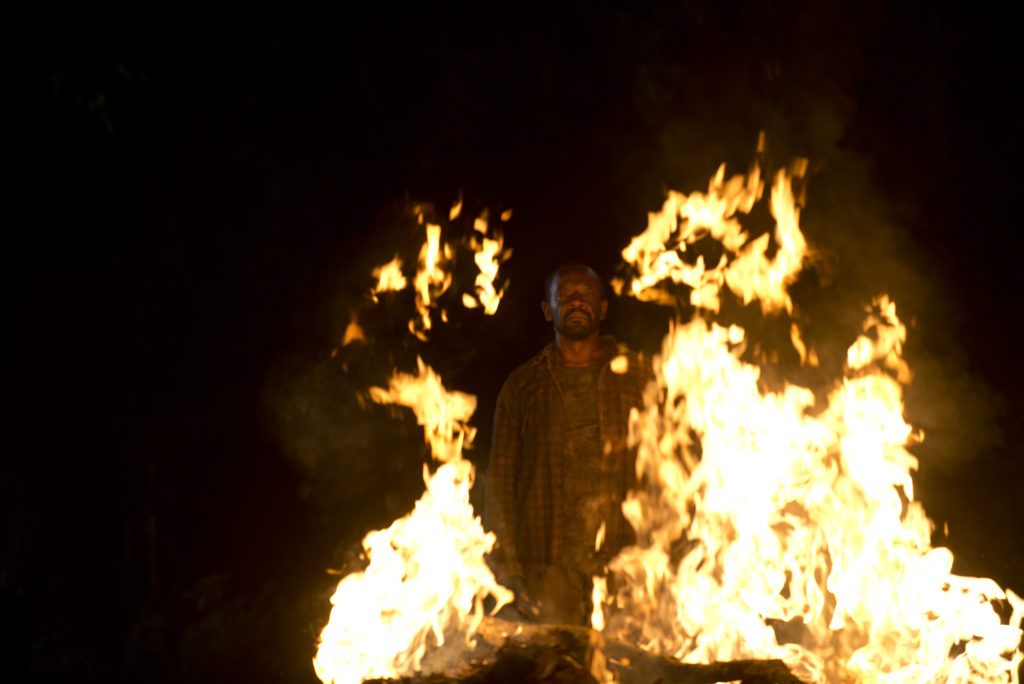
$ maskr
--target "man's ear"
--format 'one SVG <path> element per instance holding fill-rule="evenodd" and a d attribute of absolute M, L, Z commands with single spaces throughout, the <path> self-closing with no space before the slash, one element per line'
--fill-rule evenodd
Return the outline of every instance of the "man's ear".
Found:
<path fill-rule="evenodd" d="M 543 299 L 540 303 L 543 314 L 546 321 L 550 322 L 552 319 L 549 302 L 544 300 Z"/>
<path fill-rule="evenodd" d="M 604 320 L 606 316 L 608 305 L 607 300 L 601 300 L 600 309 L 600 320 Z"/>

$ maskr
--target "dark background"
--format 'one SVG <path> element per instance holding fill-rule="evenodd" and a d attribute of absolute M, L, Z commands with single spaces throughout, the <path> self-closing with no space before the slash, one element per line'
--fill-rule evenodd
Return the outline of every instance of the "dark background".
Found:
<path fill-rule="evenodd" d="M 567 3 L 552 7 L 351 8 L 328 14 L 54 14 L 11 22 L 10 156 L 3 274 L 8 365 L 0 589 L 0 652 L 7 681 L 315 680 L 310 662 L 336 577 L 323 569 L 350 567 L 360 536 L 406 512 L 420 492 L 425 447 L 411 419 L 359 405 L 355 394 L 421 354 L 456 388 L 479 395 L 477 463 L 485 467 L 491 410 L 503 378 L 549 336 L 536 307 L 543 274 L 567 258 L 580 258 L 612 276 L 620 251 L 670 189 L 699 190 L 723 160 L 733 174 L 750 166 L 759 130 L 767 134 L 766 163 L 774 169 L 798 155 L 811 159 L 803 227 L 817 254 L 815 271 L 794 288 L 797 312 L 823 359 L 820 382 L 837 370 L 871 296 L 888 291 L 911 328 L 906 355 L 917 376 L 907 390 L 907 416 L 926 433 L 916 491 L 937 526 L 934 542 L 954 549 L 957 573 L 987 575 L 1022 590 L 1022 382 L 1018 196 L 1022 122 L 1012 95 L 1022 81 L 1016 41 L 1005 18 L 971 5 L 869 2 L 854 3 L 714 2 Z M 402 334 L 409 302 L 398 295 L 369 311 L 370 270 L 398 253 L 414 255 L 421 238 L 407 212 L 411 201 L 433 202 L 442 213 L 462 192 L 466 217 L 448 232 L 456 240 L 480 210 L 514 210 L 504 232 L 514 254 L 504 269 L 510 288 L 497 317 L 462 311 L 426 346 Z M 669 313 L 614 299 L 607 329 L 637 347 L 654 350 Z M 374 344 L 335 350 L 352 313 L 360 316 Z"/>

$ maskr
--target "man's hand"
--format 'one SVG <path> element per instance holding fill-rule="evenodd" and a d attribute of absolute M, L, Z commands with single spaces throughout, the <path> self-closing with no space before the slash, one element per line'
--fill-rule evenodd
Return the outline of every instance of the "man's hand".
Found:
<path fill-rule="evenodd" d="M 532 621 L 539 615 L 539 611 L 527 591 L 525 581 L 523 577 L 519 575 L 509 576 L 502 584 L 513 591 L 515 596 L 513 604 L 502 609 L 501 614 L 507 611 L 509 607 L 514 607 L 514 611 L 519 615 L 509 615 L 509 619 L 515 619 L 520 620 L 524 619 Z"/>

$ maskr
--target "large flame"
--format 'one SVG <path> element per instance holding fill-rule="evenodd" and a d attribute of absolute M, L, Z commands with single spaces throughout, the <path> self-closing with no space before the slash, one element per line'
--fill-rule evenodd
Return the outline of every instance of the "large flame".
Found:
<path fill-rule="evenodd" d="M 763 192 L 758 169 L 725 182 L 723 168 L 712 178 L 707 195 L 671 193 L 661 213 L 651 215 L 649 227 L 622 252 L 637 276 L 616 286 L 645 301 L 671 301 L 671 295 L 659 286 L 665 279 L 689 285 L 698 317 L 672 328 L 654 365 L 658 385 L 649 389 L 645 408 L 632 416 L 631 435 L 638 447 L 637 472 L 643 485 L 623 506 L 638 535 L 639 545 L 624 550 L 611 564 L 620 584 L 609 629 L 648 650 L 692 662 L 752 658 L 783 658 L 799 676 L 809 681 L 972 682 L 1017 681 L 1024 602 L 1011 591 L 1004 592 L 991 580 L 952 576 L 952 554 L 945 548 L 929 548 L 930 522 L 914 497 L 911 473 L 918 463 L 905 446 L 918 437 L 902 417 L 902 387 L 911 374 L 899 354 L 907 332 L 886 295 L 875 299 L 861 335 L 850 348 L 846 373 L 822 399 L 809 389 L 790 384 L 775 392 L 760 386 L 760 368 L 742 360 L 747 333 L 737 325 L 724 327 L 705 319 L 718 310 L 723 285 L 746 304 L 757 299 L 764 313 L 793 311 L 785 286 L 799 273 L 806 250 L 791 182 L 805 170 L 803 162 L 777 176 L 770 195 L 775 231 L 750 240 L 735 215 L 749 212 Z M 707 234 L 722 244 L 723 256 L 714 267 L 684 256 L 688 246 Z M 992 604 L 1007 599 L 1014 611 L 1004 625 Z M 802 359 L 812 358 L 794 325 L 791 334 Z"/>
<path fill-rule="evenodd" d="M 492 595 L 496 600 L 495 610 L 511 600 L 512 593 L 498 584 L 483 557 L 494 545 L 494 535 L 485 532 L 470 503 L 469 494 L 473 479 L 473 465 L 461 457 L 461 450 L 471 444 L 475 430 L 467 423 L 477 404 L 473 396 L 445 390 L 439 376 L 419 359 L 417 374 L 394 373 L 387 388 L 371 388 L 370 396 L 376 402 L 411 406 L 436 459 L 443 464 L 432 474 L 424 467 L 426 490 L 412 512 L 385 529 L 369 533 L 362 542 L 369 564 L 365 570 L 343 577 L 331 600 L 333 608 L 314 661 L 316 675 L 325 683 L 349 684 L 372 678 L 398 677 L 450 666 L 474 648 L 473 633 L 483 617 L 483 599 Z"/>
<path fill-rule="evenodd" d="M 990 580 L 952 575 L 952 552 L 930 546 L 931 523 L 914 495 L 912 473 L 918 463 L 906 446 L 921 437 L 903 420 L 902 387 L 912 376 L 901 355 L 907 332 L 888 296 L 880 295 L 869 305 L 862 331 L 848 351 L 844 373 L 829 389 L 787 385 L 771 392 L 761 381 L 761 368 L 746 360 L 748 334 L 741 326 L 714 323 L 726 288 L 744 305 L 756 302 L 765 316 L 794 312 L 786 287 L 797 278 L 807 254 L 793 184 L 807 169 L 803 161 L 776 175 L 769 197 L 774 230 L 753 238 L 741 223 L 765 193 L 760 170 L 726 180 L 723 166 L 711 180 L 707 193 L 670 193 L 662 209 L 622 253 L 635 277 L 614 281 L 615 289 L 646 301 L 676 303 L 670 282 L 687 285 L 696 318 L 672 325 L 654 365 L 655 380 L 630 425 L 640 486 L 622 506 L 639 539 L 612 561 L 613 583 L 594 578 L 592 626 L 608 635 L 687 662 L 780 657 L 806 682 L 1018 682 L 1024 600 Z M 493 545 L 468 501 L 473 469 L 460 452 L 472 442 L 474 397 L 446 390 L 437 374 L 420 361 L 417 375 L 396 373 L 388 387 L 370 390 L 373 401 L 411 406 L 441 467 L 432 475 L 425 469 L 426 492 L 409 515 L 363 539 L 370 566 L 341 580 L 314 664 L 323 682 L 356 682 L 369 677 L 398 677 L 451 665 L 471 651 L 485 596 L 494 596 L 499 608 L 513 597 L 498 584 L 482 559 Z M 451 284 L 445 265 L 451 254 L 436 225 L 428 225 L 414 284 L 419 310 L 409 329 L 424 339 L 437 295 Z M 480 274 L 463 303 L 492 313 L 501 294 L 493 285 L 498 263 L 509 255 L 478 218 L 472 245 Z M 397 259 L 379 270 L 377 292 L 406 286 Z M 791 340 L 803 363 L 818 364 L 795 322 L 790 324 Z M 721 245 L 721 255 L 710 267 L 694 252 L 707 237 Z M 997 602 L 1008 602 L 1011 614 L 1005 623 L 994 608 Z M 593 672 L 603 680 L 612 678 L 601 666 Z"/>

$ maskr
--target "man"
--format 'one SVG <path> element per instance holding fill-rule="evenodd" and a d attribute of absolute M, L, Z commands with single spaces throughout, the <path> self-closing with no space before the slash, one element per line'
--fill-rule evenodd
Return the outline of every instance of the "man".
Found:
<path fill-rule="evenodd" d="M 591 576 L 603 573 L 604 564 L 633 539 L 632 530 L 621 514 L 621 504 L 635 479 L 634 458 L 627 444 L 629 411 L 642 405 L 643 392 L 653 373 L 638 355 L 618 346 L 611 337 L 601 336 L 598 329 L 608 310 L 601 280 L 591 268 L 576 261 L 561 266 L 547 278 L 541 307 L 545 318 L 554 325 L 554 341 L 508 377 L 497 400 L 492 448 L 487 475 L 487 524 L 499 539 L 491 558 L 498 578 L 517 593 L 517 603 L 542 621 L 585 625 Z"/>

